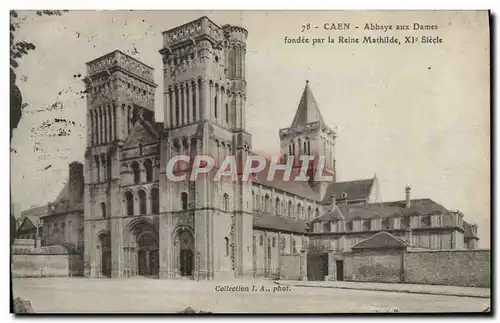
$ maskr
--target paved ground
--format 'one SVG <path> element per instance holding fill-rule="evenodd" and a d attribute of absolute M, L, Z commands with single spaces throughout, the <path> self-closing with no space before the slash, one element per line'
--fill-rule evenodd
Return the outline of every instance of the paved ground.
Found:
<path fill-rule="evenodd" d="M 480 312 L 490 305 L 490 299 L 434 295 L 428 295 L 326 288 L 308 288 L 291 286 L 289 291 L 272 291 L 277 286 L 270 281 L 249 281 L 207 282 L 162 280 L 142 278 L 124 279 L 51 278 L 22 278 L 13 280 L 14 296 L 30 300 L 36 312 L 95 313 L 112 312 L 117 313 L 143 313 L 147 312 L 162 313 L 178 312 L 189 306 L 199 310 L 221 313 L 235 312 L 244 313 L 338 313 L 361 312 L 383 312 L 396 310 L 400 312 Z M 246 287 L 251 291 L 215 291 L 228 286 Z M 254 285 L 257 291 L 252 291 Z"/>
<path fill-rule="evenodd" d="M 372 291 L 384 291 L 423 294 L 457 296 L 464 296 L 486 298 L 490 298 L 490 288 L 467 287 L 455 286 L 433 285 L 411 284 L 380 283 L 360 282 L 330 281 L 277 281 L 278 284 L 302 287 L 329 288 L 348 289 Z"/>

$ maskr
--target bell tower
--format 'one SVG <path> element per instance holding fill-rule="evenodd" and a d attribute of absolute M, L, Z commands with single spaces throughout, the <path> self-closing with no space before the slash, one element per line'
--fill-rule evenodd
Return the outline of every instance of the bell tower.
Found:
<path fill-rule="evenodd" d="M 314 181 L 315 174 L 320 171 L 322 176 L 332 176 L 334 182 L 336 177 L 335 160 L 335 148 L 336 132 L 325 124 L 318 105 L 313 95 L 309 81 L 306 81 L 294 118 L 290 127 L 279 130 L 280 142 L 280 150 L 285 162 L 289 156 L 293 157 L 295 165 L 299 165 L 299 157 L 304 155 L 314 157 L 314 163 L 310 163 L 310 170 L 308 175 L 310 178 L 310 184 L 319 195 L 322 201 L 325 197 L 326 189 L 331 182 Z M 319 157 L 323 157 L 324 163 L 321 168 Z"/>
<path fill-rule="evenodd" d="M 85 175 L 84 200 L 85 223 L 84 228 L 85 242 L 85 275 L 93 277 L 101 276 L 100 261 L 97 232 L 106 232 L 111 235 L 112 247 L 111 276 L 116 277 L 122 277 L 123 251 L 120 244 L 122 232 L 120 181 L 120 156 L 119 151 L 130 132 L 136 119 L 141 115 L 146 119 L 153 120 L 154 116 L 154 94 L 156 86 L 153 80 L 153 68 L 117 50 L 86 63 L 87 74 L 85 78 L 87 97 L 87 142 L 84 171 Z"/>
<path fill-rule="evenodd" d="M 237 160 L 244 160 L 251 150 L 251 136 L 245 130 L 245 104 L 246 100 L 245 57 L 247 31 L 241 27 L 227 26 L 220 27 L 207 17 L 203 17 L 163 33 L 163 47 L 160 51 L 164 65 L 164 127 L 161 140 L 160 213 L 160 249 L 165 248 L 167 252 L 160 255 L 160 277 L 175 278 L 182 276 L 192 276 L 201 279 L 209 279 L 238 276 L 252 271 L 252 225 L 251 184 L 225 179 L 214 181 L 214 176 L 226 157 L 235 155 Z M 193 167 L 192 162 L 196 154 L 213 157 L 216 167 L 208 174 L 197 177 L 196 181 L 189 180 Z M 174 174 L 186 175 L 187 179 L 179 182 L 170 181 L 165 174 L 167 164 L 175 155 L 186 155 L 191 157 L 191 163 L 180 168 L 174 166 Z M 193 236 L 194 241 L 192 252 L 184 252 L 177 243 L 180 234 Z M 187 272 L 181 269 L 192 263 L 193 270 Z"/>

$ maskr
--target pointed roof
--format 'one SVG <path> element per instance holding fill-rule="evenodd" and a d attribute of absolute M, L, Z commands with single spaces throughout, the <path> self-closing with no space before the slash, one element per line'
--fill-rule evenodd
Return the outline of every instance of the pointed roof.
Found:
<path fill-rule="evenodd" d="M 292 123 L 291 126 L 292 128 L 298 126 L 304 125 L 310 123 L 319 121 L 321 126 L 324 127 L 325 123 L 322 116 L 318 106 L 314 97 L 308 81 L 306 81 L 306 84 Z"/>
<path fill-rule="evenodd" d="M 405 249 L 408 245 L 406 242 L 385 231 L 381 231 L 366 239 L 353 246 L 352 249 Z"/>
<path fill-rule="evenodd" d="M 137 146 L 139 143 L 146 144 L 157 142 L 159 137 L 154 125 L 150 124 L 147 120 L 145 120 L 141 117 L 139 117 L 133 126 L 128 136 L 125 141 L 123 148 L 128 148 Z"/>

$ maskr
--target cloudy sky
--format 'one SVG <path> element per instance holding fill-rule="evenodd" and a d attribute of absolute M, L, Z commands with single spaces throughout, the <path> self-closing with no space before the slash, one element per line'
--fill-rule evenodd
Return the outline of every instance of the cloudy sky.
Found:
<path fill-rule="evenodd" d="M 32 12 L 19 12 L 22 19 L 16 39 L 31 41 L 38 47 L 20 61 L 17 79 L 27 106 L 12 142 L 12 196 L 17 209 L 22 209 L 47 202 L 55 198 L 67 178 L 68 164 L 73 160 L 84 161 L 86 106 L 80 94 L 86 62 L 116 49 L 120 49 L 155 68 L 155 78 L 158 85 L 156 96 L 156 120 L 163 120 L 162 83 L 161 32 L 205 15 L 220 25 L 228 23 L 241 25 L 249 31 L 247 53 L 248 131 L 252 133 L 254 151 L 270 155 L 279 152 L 278 128 L 289 127 L 306 81 L 309 81 L 326 123 L 338 126 L 336 153 L 338 177 L 341 181 L 372 177 L 376 173 L 379 179 L 383 198 L 387 201 L 404 199 L 404 186 L 411 185 L 413 198 L 429 197 L 448 208 L 463 211 L 466 220 L 478 223 L 482 247 L 489 247 L 490 196 L 489 107 L 489 39 L 487 12 L 333 12 L 305 11 L 301 12 L 259 11 L 176 12 L 170 11 L 72 11 L 61 16 L 39 17 Z M 374 44 L 284 44 L 284 36 L 291 38 L 303 35 L 310 38 L 346 36 L 397 36 L 404 42 L 404 36 L 441 36 L 443 44 L 386 45 Z M 415 24 L 438 25 L 438 31 L 370 32 L 364 30 L 365 23 L 392 24 Z M 323 30 L 323 24 L 344 21 L 360 28 L 344 32 Z M 301 33 L 301 26 L 308 23 L 320 28 Z M 56 117 L 67 122 L 53 123 Z M 55 136 L 64 129 L 66 136 Z"/>

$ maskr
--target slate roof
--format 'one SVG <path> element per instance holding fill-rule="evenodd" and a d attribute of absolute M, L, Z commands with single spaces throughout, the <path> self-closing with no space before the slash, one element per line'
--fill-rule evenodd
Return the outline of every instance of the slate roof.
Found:
<path fill-rule="evenodd" d="M 399 201 L 378 203 L 353 205 L 337 204 L 334 211 L 326 213 L 315 219 L 312 221 L 329 221 L 343 218 L 347 221 L 351 221 L 355 219 L 385 218 L 392 217 L 399 217 L 416 214 L 425 215 L 429 215 L 438 213 L 443 214 L 443 226 L 453 226 L 453 220 L 448 209 L 430 199 L 414 199 L 410 201 L 410 208 L 405 208 L 405 201 Z"/>
<path fill-rule="evenodd" d="M 32 208 L 21 212 L 21 219 L 24 219 L 24 217 L 31 217 L 32 219 L 38 217 L 46 215 L 48 213 L 48 209 L 47 205 L 43 205 L 43 206 L 34 207 Z"/>
<path fill-rule="evenodd" d="M 367 249 L 405 249 L 408 245 L 406 242 L 385 231 L 377 233 L 353 246 L 352 249 L 356 250 Z"/>
<path fill-rule="evenodd" d="M 306 84 L 292 123 L 290 127 L 295 127 L 303 125 L 310 123 L 319 121 L 321 127 L 326 127 L 325 123 L 315 99 L 312 92 L 308 81 L 306 81 Z"/>
<path fill-rule="evenodd" d="M 253 227 L 258 228 L 275 230 L 299 233 L 305 233 L 308 228 L 306 221 L 297 219 L 292 219 L 290 218 L 271 215 L 266 215 L 262 214 L 254 213 L 253 220 Z"/>
<path fill-rule="evenodd" d="M 347 199 L 352 200 L 363 199 L 367 199 L 370 195 L 375 179 L 374 177 L 370 179 L 364 179 L 360 180 L 348 181 L 333 183 L 327 189 L 325 196 L 329 198 L 334 195 L 336 196 L 336 199 L 341 199 L 343 193 L 347 193 Z"/>

